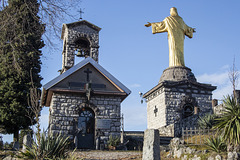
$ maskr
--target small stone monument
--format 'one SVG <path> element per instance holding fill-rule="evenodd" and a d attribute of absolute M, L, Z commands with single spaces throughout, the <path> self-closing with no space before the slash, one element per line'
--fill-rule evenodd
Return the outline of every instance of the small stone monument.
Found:
<path fill-rule="evenodd" d="M 162 159 L 160 157 L 160 140 L 159 131 L 156 129 L 147 129 L 146 131 L 145 129 L 144 135 L 144 139 L 143 152 L 143 156 L 142 160 L 158 160 Z"/>
<path fill-rule="evenodd" d="M 32 146 L 32 139 L 30 134 L 26 134 L 23 139 L 23 146 L 22 151 L 25 152 L 28 145 L 29 148 L 30 147 Z"/>

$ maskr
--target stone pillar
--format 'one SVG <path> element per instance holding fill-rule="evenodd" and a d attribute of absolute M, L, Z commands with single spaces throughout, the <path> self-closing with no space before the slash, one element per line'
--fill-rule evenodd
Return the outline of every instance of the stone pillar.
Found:
<path fill-rule="evenodd" d="M 160 157 L 160 141 L 159 130 L 155 129 L 147 129 L 146 131 L 145 129 L 144 136 L 144 141 L 143 152 L 143 156 L 142 160 L 158 160 L 162 159 Z"/>
<path fill-rule="evenodd" d="M 23 146 L 22 151 L 25 152 L 26 150 L 26 146 L 30 147 L 31 149 L 32 145 L 32 138 L 30 134 L 28 134 L 24 136 L 23 141 Z"/>

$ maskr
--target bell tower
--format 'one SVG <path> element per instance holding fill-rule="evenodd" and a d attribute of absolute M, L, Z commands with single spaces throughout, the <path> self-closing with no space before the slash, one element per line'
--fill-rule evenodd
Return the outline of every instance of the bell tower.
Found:
<path fill-rule="evenodd" d="M 61 73 L 66 72 L 65 71 L 74 66 L 75 57 L 76 58 L 82 57 L 85 58 L 90 57 L 94 59 L 97 63 L 98 61 L 99 50 L 98 52 L 99 44 L 99 31 L 102 29 L 98 27 L 85 20 L 67 24 L 63 24 L 62 31 L 61 39 L 63 40 L 62 64 L 62 66 Z"/>

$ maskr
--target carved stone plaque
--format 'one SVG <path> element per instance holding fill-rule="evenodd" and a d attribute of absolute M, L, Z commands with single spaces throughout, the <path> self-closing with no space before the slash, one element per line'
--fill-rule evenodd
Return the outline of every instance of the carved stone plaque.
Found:
<path fill-rule="evenodd" d="M 110 129 L 111 125 L 111 119 L 97 119 L 96 124 L 96 128 L 99 129 Z"/>

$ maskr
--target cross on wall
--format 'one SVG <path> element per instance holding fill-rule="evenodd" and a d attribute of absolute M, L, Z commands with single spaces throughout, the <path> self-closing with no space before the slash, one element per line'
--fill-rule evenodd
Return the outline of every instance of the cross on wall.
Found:
<path fill-rule="evenodd" d="M 89 82 L 89 74 L 92 73 L 91 69 L 90 71 L 88 67 L 87 69 L 83 72 L 87 74 L 87 82 Z"/>
<path fill-rule="evenodd" d="M 157 116 L 158 108 L 156 108 L 156 105 L 154 110 L 155 118 Z"/>

